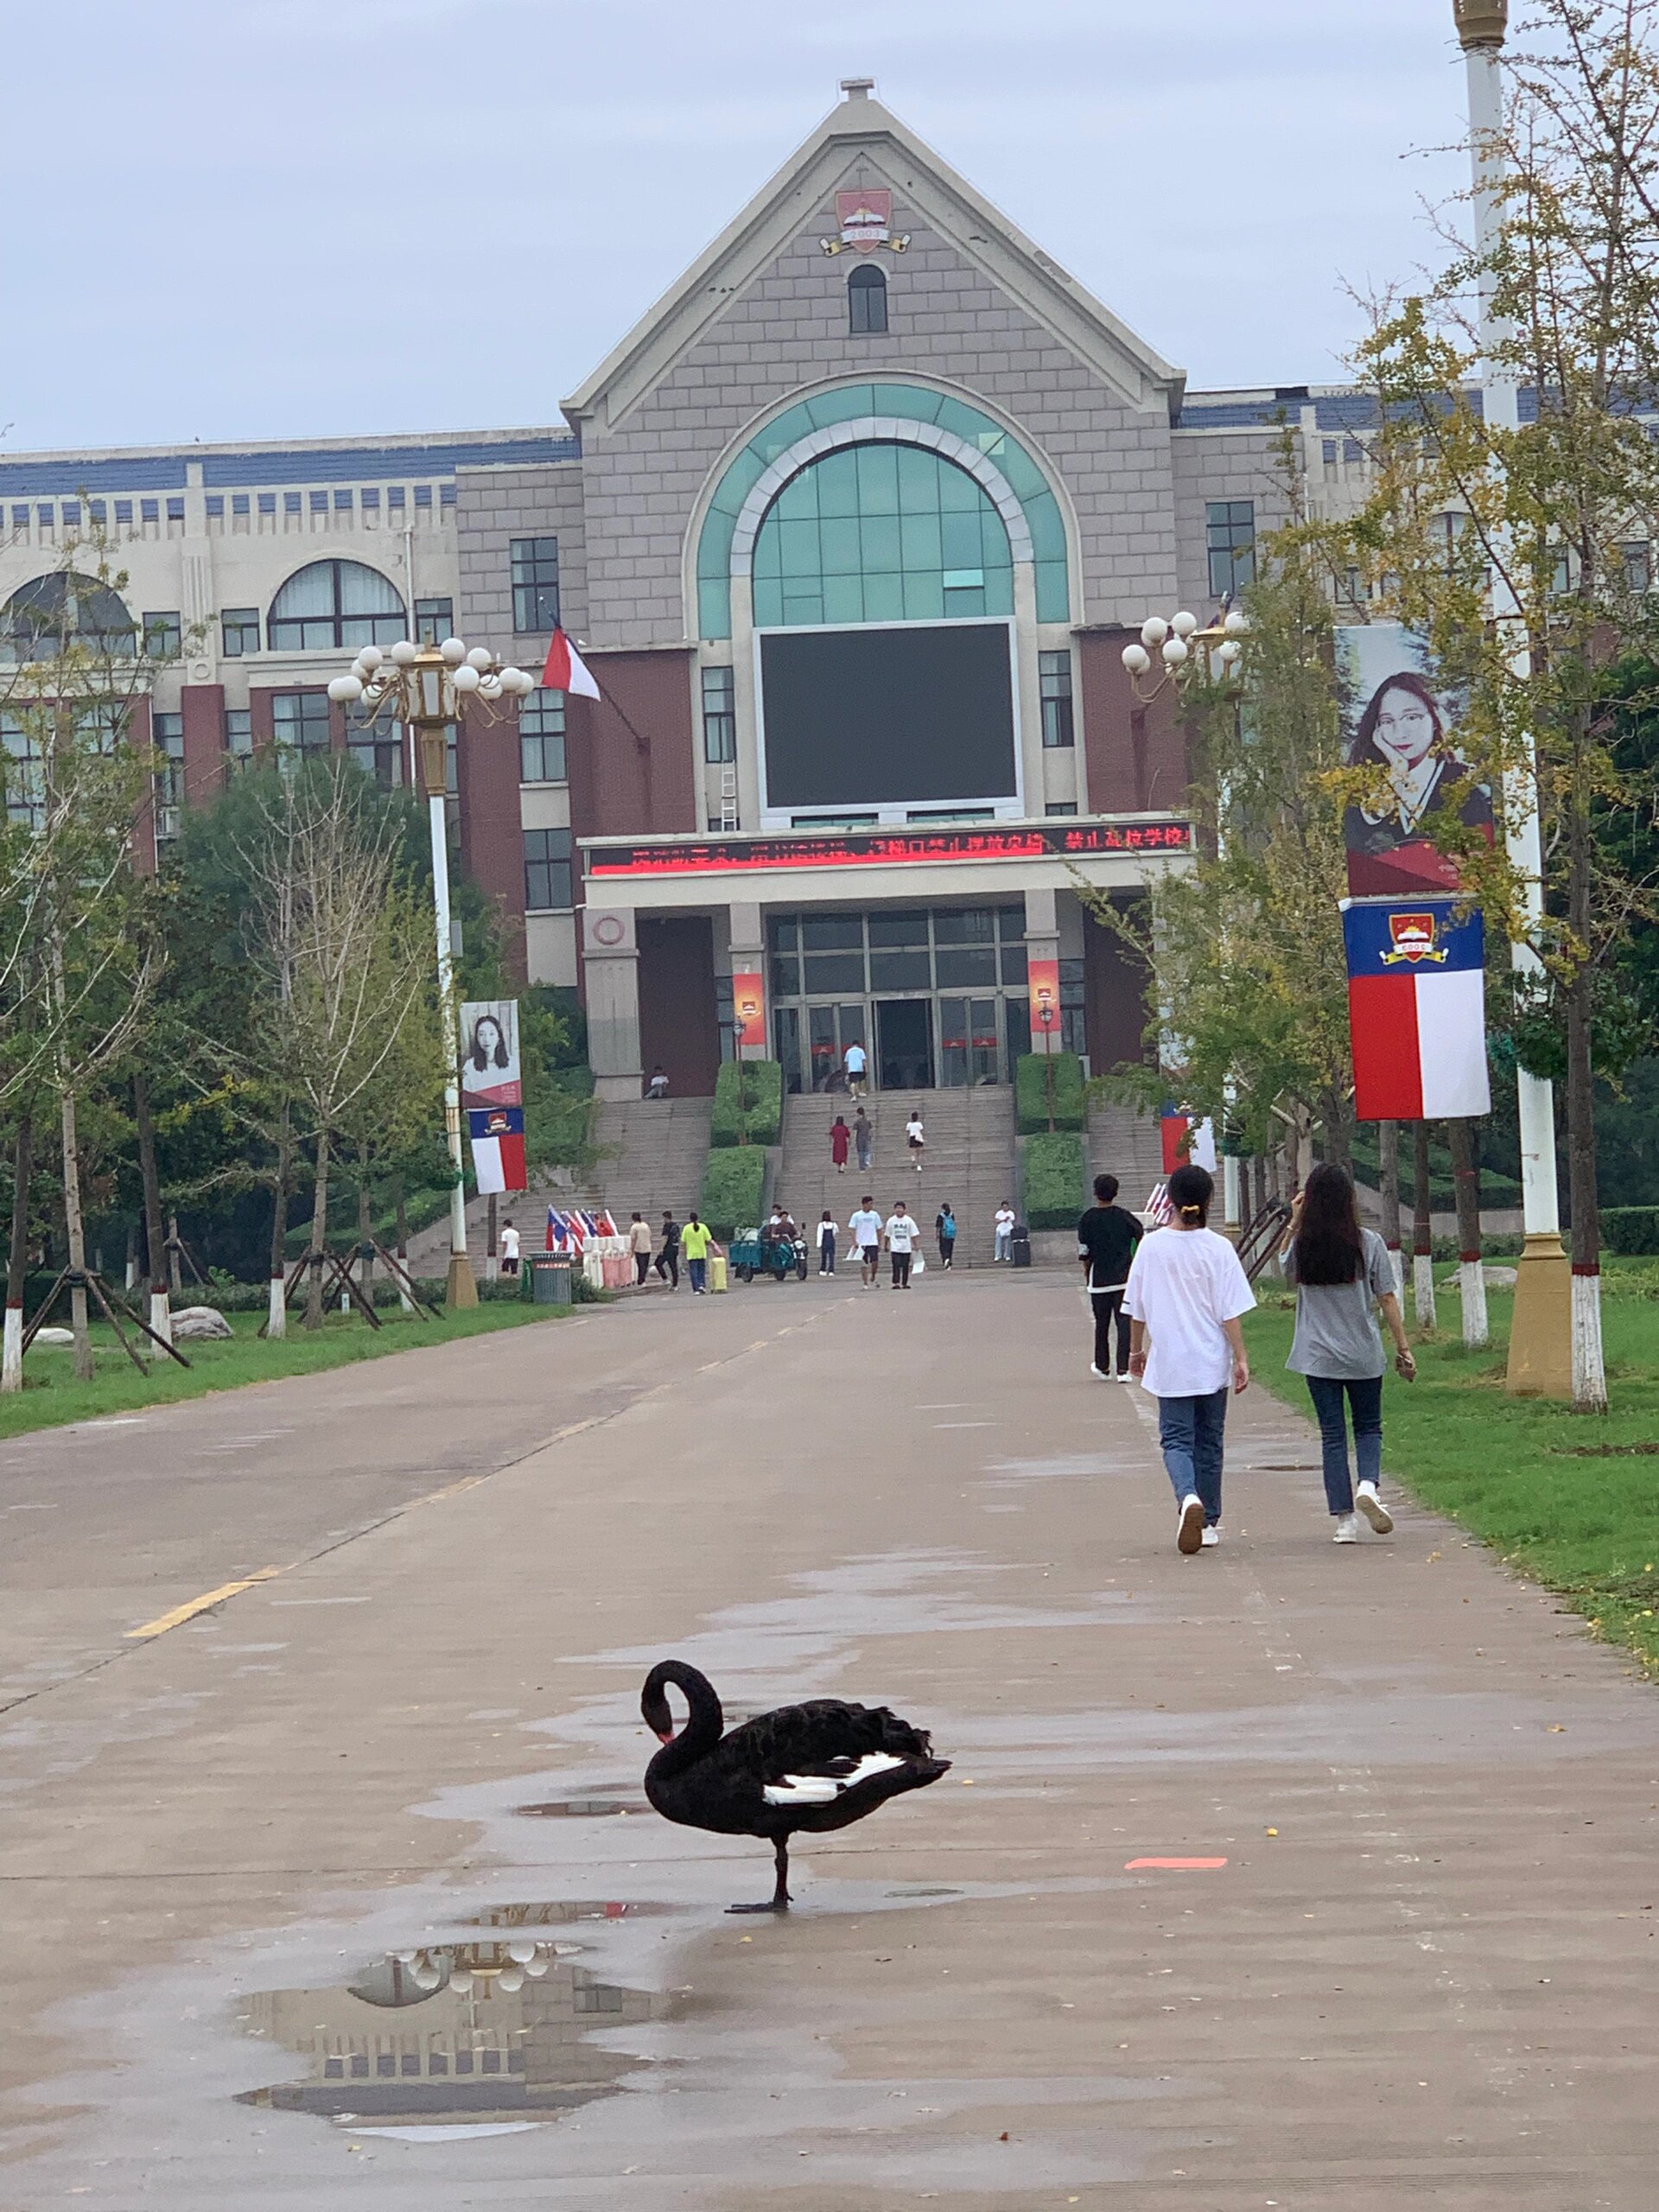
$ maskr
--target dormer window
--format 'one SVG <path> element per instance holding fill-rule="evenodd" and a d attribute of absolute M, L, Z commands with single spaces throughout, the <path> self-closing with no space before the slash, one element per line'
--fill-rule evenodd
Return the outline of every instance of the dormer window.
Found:
<path fill-rule="evenodd" d="M 887 281 L 883 271 L 872 263 L 861 263 L 852 270 L 848 280 L 849 332 L 853 335 L 884 334 L 888 328 Z"/>

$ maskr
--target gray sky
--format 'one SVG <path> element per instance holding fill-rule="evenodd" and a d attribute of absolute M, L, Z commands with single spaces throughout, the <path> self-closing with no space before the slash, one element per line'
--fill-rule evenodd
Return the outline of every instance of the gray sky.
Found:
<path fill-rule="evenodd" d="M 1408 157 L 1454 141 L 1462 128 L 1462 75 L 1447 0 L 84 0 L 78 9 L 14 11 L 6 35 L 10 96 L 0 139 L 3 449 L 549 424 L 575 385 L 833 105 L 840 76 L 874 73 L 881 99 L 1200 387 L 1335 379 L 1359 324 L 1347 292 L 1408 276 L 1435 251 L 1419 206 L 1457 184 L 1455 156 Z"/>

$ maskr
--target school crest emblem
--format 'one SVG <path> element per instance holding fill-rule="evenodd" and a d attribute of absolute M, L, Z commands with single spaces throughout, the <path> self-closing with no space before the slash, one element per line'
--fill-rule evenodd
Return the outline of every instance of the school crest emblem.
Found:
<path fill-rule="evenodd" d="M 830 257 L 849 250 L 865 257 L 884 249 L 897 254 L 905 251 L 910 241 L 908 233 L 894 237 L 892 229 L 892 193 L 886 189 L 838 191 L 834 197 L 837 233 L 820 239 L 821 250 Z"/>
<path fill-rule="evenodd" d="M 1431 911 L 1392 913 L 1389 917 L 1390 949 L 1382 954 L 1382 963 L 1388 967 L 1405 963 L 1414 966 L 1426 963 L 1440 964 L 1448 957 L 1445 947 L 1436 944 L 1439 933 L 1436 915 Z"/>

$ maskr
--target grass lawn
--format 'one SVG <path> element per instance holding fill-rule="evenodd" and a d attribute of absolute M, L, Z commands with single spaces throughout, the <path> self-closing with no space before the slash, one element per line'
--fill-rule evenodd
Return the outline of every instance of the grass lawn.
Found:
<path fill-rule="evenodd" d="M 1604 1281 L 1603 1320 L 1611 1412 L 1604 1419 L 1505 1395 L 1503 1382 L 1512 1296 L 1490 1293 L 1491 1346 L 1466 1353 L 1456 1335 L 1460 1313 L 1455 1295 L 1439 1290 L 1440 1333 L 1414 1340 L 1420 1376 L 1409 1386 L 1389 1374 L 1384 1394 L 1384 1468 L 1425 1503 L 1454 1519 L 1520 1571 L 1564 1596 L 1604 1639 L 1627 1646 L 1659 1673 L 1659 1262 L 1612 1258 Z M 1258 1285 L 1262 1307 L 1245 1324 L 1254 1377 L 1301 1411 L 1312 1412 L 1304 1382 L 1283 1369 L 1292 1335 L 1292 1298 L 1283 1291 Z"/>
<path fill-rule="evenodd" d="M 23 1393 L 0 1396 L 0 1440 L 38 1428 L 168 1403 L 283 1376 L 308 1374 L 480 1334 L 556 1319 L 578 1309 L 553 1309 L 507 1301 L 491 1301 L 434 1322 L 388 1311 L 377 1333 L 356 1316 L 327 1315 L 321 1333 L 310 1337 L 290 1312 L 289 1337 L 275 1344 L 258 1338 L 261 1314 L 230 1314 L 235 1340 L 188 1342 L 179 1348 L 192 1364 L 188 1371 L 158 1352 L 149 1374 L 137 1374 L 105 1323 L 92 1326 L 97 1375 L 90 1385 L 74 1381 L 70 1348 L 37 1345 L 27 1356 Z"/>

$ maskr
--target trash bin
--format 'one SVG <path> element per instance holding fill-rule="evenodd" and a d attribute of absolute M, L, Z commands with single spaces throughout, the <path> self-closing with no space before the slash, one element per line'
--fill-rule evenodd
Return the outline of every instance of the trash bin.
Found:
<path fill-rule="evenodd" d="M 572 1269 L 570 1255 L 562 1253 L 543 1253 L 529 1255 L 526 1277 L 528 1294 L 534 1306 L 568 1306 L 572 1303 Z"/>
<path fill-rule="evenodd" d="M 728 1263 L 726 1255 L 711 1251 L 709 1264 L 709 1287 L 711 1293 L 722 1293 L 728 1290 Z"/>
<path fill-rule="evenodd" d="M 1032 1257 L 1029 1225 L 1022 1221 L 1016 1221 L 1012 1228 L 1010 1247 L 1012 1265 L 1015 1268 L 1029 1268 L 1032 1264 Z"/>

